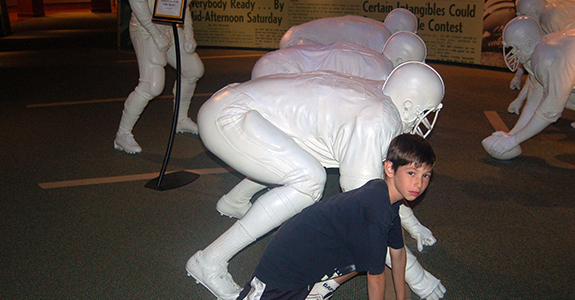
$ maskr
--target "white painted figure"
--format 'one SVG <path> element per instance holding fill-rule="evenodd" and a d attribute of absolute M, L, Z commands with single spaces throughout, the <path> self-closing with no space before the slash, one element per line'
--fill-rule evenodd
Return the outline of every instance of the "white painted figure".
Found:
<path fill-rule="evenodd" d="M 318 19 L 291 27 L 284 35 L 280 41 L 280 48 L 284 48 L 295 45 L 315 45 L 319 44 L 326 45 L 339 41 L 361 45 L 377 51 L 381 53 L 386 42 L 392 34 L 398 31 L 408 31 L 416 33 L 418 24 L 417 17 L 407 9 L 398 8 L 391 11 L 383 22 L 370 18 L 354 15 L 350 15 L 335 17 Z"/>
<path fill-rule="evenodd" d="M 532 18 L 539 23 L 539 17 L 541 13 L 544 9 L 547 4 L 547 0 L 517 0 L 516 5 L 517 16 L 528 16 Z"/>
<path fill-rule="evenodd" d="M 379 52 L 360 45 L 342 42 L 325 45 L 296 45 L 281 49 L 268 53 L 260 58 L 255 64 L 252 70 L 252 79 L 273 74 L 281 74 L 300 73 L 321 70 L 331 70 L 372 80 L 377 80 L 381 81 L 385 80 L 394 67 L 392 62 Z"/>
<path fill-rule="evenodd" d="M 514 71 L 521 62 L 529 73 L 529 84 L 526 103 L 515 126 L 509 133 L 496 132 L 491 136 L 483 140 L 482 144 L 488 153 L 494 157 L 502 159 L 509 159 L 521 154 L 520 144 L 544 130 L 547 126 L 557 121 L 565 108 L 575 111 L 575 97 L 572 92 L 575 85 L 575 28 L 544 35 L 538 24 L 533 18 L 525 16 L 519 16 L 509 22 L 503 32 L 504 57 L 509 68 Z"/>
<path fill-rule="evenodd" d="M 369 48 L 355 44 L 339 42 L 327 45 L 296 45 L 274 51 L 266 54 L 257 61 L 252 70 L 252 79 L 271 74 L 292 73 L 299 73 L 320 70 L 331 70 L 372 80 L 384 81 L 393 69 L 402 62 L 411 61 L 420 61 L 424 63 L 427 51 L 425 44 L 421 38 L 415 34 L 410 32 L 401 31 L 393 34 L 384 47 L 383 54 Z"/>
<path fill-rule="evenodd" d="M 309 72 L 320 70 L 331 70 L 372 80 L 385 81 L 392 70 L 398 65 L 407 61 L 417 61 L 424 62 L 427 53 L 425 44 L 421 38 L 412 32 L 404 31 L 398 31 L 391 36 L 384 47 L 383 54 L 371 49 L 359 45 L 341 42 L 325 45 L 296 45 L 274 51 L 265 55 L 256 62 L 252 71 L 252 79 L 273 74 L 283 74 Z M 408 264 L 411 268 L 408 272 L 408 281 L 419 295 L 427 296 L 427 299 L 440 299 L 445 294 L 445 289 L 436 278 L 424 269 L 417 261 L 416 257 L 408 250 L 407 255 Z M 422 252 L 424 243 L 422 231 L 429 237 L 426 245 L 431 245 L 436 242 L 429 230 L 419 223 L 410 208 L 402 206 L 402 219 L 409 232 L 414 233 L 418 241 L 418 249 Z M 252 185 L 252 181 L 246 181 L 246 185 L 239 185 L 227 196 L 222 197 L 222 201 L 218 202 L 219 210 L 225 213 L 230 202 L 225 199 L 229 196 L 238 199 L 244 199 L 238 203 L 246 203 L 263 187 L 258 184 Z M 320 282 L 315 286 L 310 294 L 319 295 L 332 292 L 339 286 L 332 282 Z M 242 217 L 234 210 L 232 216 L 238 218 Z M 326 284 L 330 286 L 329 290 L 325 289 Z"/>
<path fill-rule="evenodd" d="M 384 45 L 393 33 L 379 21 L 364 17 L 353 15 L 344 16 L 318 19 L 298 25 L 292 27 L 285 33 L 280 41 L 279 48 L 284 48 L 295 45 L 327 45 L 339 41 L 361 45 L 382 53 Z"/>
<path fill-rule="evenodd" d="M 129 27 L 131 40 L 136 54 L 140 76 L 138 85 L 125 101 L 121 119 L 114 143 L 116 149 L 132 154 L 142 152 L 141 148 L 135 140 L 132 133 L 133 128 L 150 100 L 161 94 L 164 88 L 165 80 L 165 66 L 169 64 L 176 69 L 176 50 L 174 44 L 173 27 L 169 25 L 152 23 L 152 11 L 156 0 L 129 0 L 130 6 L 133 12 Z M 180 45 L 181 67 L 181 84 L 179 113 L 177 117 L 177 132 L 197 134 L 197 126 L 188 116 L 188 111 L 195 89 L 197 80 L 203 76 L 204 68 L 200 58 L 195 52 L 197 44 L 194 38 L 191 15 L 188 7 L 186 5 L 184 20 L 184 25 L 177 28 Z M 174 83 L 174 94 L 176 87 Z"/>
<path fill-rule="evenodd" d="M 444 93 L 443 81 L 437 72 L 427 65 L 419 62 L 407 62 L 394 69 L 385 84 L 331 71 L 320 71 L 297 74 L 279 74 L 260 77 L 244 83 L 228 85 L 212 96 L 202 107 L 198 115 L 200 134 L 206 148 L 247 177 L 218 201 L 217 209 L 223 214 L 238 218 L 235 224 L 203 250 L 196 252 L 189 260 L 186 266 L 188 273 L 220 299 L 235 299 L 241 290 L 227 270 L 228 261 L 242 249 L 281 224 L 289 218 L 321 198 L 326 179 L 325 168 L 339 168 L 341 189 L 345 191 L 359 187 L 369 180 L 383 177 L 382 161 L 391 139 L 403 132 L 418 132 L 423 135 L 422 126 L 431 131 L 437 118 L 428 121 L 429 113 L 439 113 Z M 416 259 L 408 261 L 408 268 L 417 273 L 410 285 L 418 295 L 432 299 L 443 296 L 445 289 L 437 279 L 422 269 Z M 417 237 L 418 245 L 430 245 L 436 241 L 429 230 L 421 225 L 408 208 L 401 216 L 409 225 L 410 234 Z M 251 203 L 251 196 L 269 185 L 275 186 Z M 338 107 L 331 110 L 326 107 Z"/>
<path fill-rule="evenodd" d="M 575 1 L 571 0 L 566 0 L 562 1 L 554 1 L 547 4 L 541 13 L 539 17 L 539 23 L 543 32 L 547 34 L 567 29 L 575 28 Z"/>
<path fill-rule="evenodd" d="M 517 16 L 527 16 L 531 17 L 538 22 L 544 34 L 548 34 L 554 32 L 568 29 L 575 28 L 575 1 L 569 0 L 555 0 L 551 1 L 541 0 L 518 0 L 516 6 Z M 524 73 L 525 69 L 520 66 L 510 84 L 510 88 L 519 90 L 521 87 L 521 77 Z M 522 95 L 520 104 L 516 102 L 512 108 L 510 105 L 510 112 L 518 114 L 520 113 L 517 109 L 521 107 L 526 97 L 526 90 Z M 527 82 L 523 87 L 528 86 Z"/>

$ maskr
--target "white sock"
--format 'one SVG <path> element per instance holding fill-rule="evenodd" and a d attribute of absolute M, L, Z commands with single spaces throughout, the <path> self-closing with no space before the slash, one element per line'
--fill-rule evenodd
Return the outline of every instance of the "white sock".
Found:
<path fill-rule="evenodd" d="M 256 240 L 248 233 L 238 219 L 226 232 L 225 232 L 212 243 L 202 251 L 205 260 L 210 263 L 218 263 L 227 262 L 236 254 L 245 247 Z"/>

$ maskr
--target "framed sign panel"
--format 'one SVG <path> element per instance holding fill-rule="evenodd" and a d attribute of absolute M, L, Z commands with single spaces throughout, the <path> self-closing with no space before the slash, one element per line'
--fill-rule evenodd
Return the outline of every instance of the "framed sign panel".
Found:
<path fill-rule="evenodd" d="M 157 22 L 161 22 L 183 24 L 184 22 L 184 15 L 186 4 L 186 0 L 156 0 L 155 2 L 152 20 Z"/>

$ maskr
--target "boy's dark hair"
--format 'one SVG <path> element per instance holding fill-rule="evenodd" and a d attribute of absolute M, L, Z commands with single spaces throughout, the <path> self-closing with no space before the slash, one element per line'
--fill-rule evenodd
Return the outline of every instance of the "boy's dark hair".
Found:
<path fill-rule="evenodd" d="M 401 134 L 392 140 L 388 149 L 386 160 L 392 162 L 394 171 L 397 171 L 398 167 L 414 163 L 418 168 L 425 164 L 432 168 L 434 167 L 436 158 L 432 147 L 429 142 L 419 135 L 409 134 Z"/>

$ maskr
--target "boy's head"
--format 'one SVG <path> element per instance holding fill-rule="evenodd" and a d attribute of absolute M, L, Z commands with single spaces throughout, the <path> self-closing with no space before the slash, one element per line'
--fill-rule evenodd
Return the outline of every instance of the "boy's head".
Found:
<path fill-rule="evenodd" d="M 401 166 L 413 164 L 417 167 L 425 165 L 432 169 L 435 165 L 435 160 L 436 158 L 432 146 L 421 136 L 413 134 L 401 134 L 393 139 L 390 144 L 387 152 L 386 161 L 392 162 L 394 173 Z"/>

